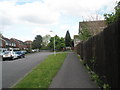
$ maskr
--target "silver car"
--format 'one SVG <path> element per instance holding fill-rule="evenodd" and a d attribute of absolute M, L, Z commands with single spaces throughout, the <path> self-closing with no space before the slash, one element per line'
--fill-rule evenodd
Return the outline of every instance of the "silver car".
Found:
<path fill-rule="evenodd" d="M 16 59 L 18 57 L 18 53 L 17 55 L 14 51 L 5 51 L 3 55 L 2 54 L 3 61 L 7 59 L 11 60 L 12 59 Z"/>

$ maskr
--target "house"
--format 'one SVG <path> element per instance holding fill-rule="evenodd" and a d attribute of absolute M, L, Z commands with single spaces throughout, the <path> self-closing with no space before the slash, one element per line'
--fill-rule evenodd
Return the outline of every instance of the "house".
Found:
<path fill-rule="evenodd" d="M 2 49 L 2 34 L 0 32 L 0 59 L 1 61 Z"/>
<path fill-rule="evenodd" d="M 74 35 L 74 47 L 80 42 L 79 35 Z"/>
<path fill-rule="evenodd" d="M 15 42 L 14 42 L 7 38 L 2 36 L 2 48 L 6 48 L 8 50 L 12 48 L 15 48 L 16 46 Z"/>
<path fill-rule="evenodd" d="M 0 34 L 0 52 L 4 50 L 6 50 L 5 45 L 5 40 L 3 38 L 2 34 Z"/>
<path fill-rule="evenodd" d="M 87 28 L 90 32 L 92 36 L 93 36 L 104 30 L 104 28 L 108 27 L 107 26 L 104 20 L 100 20 L 96 21 L 87 21 L 79 22 L 79 35 L 82 29 L 83 31 L 83 28 Z"/>
<path fill-rule="evenodd" d="M 24 42 L 20 40 L 13 38 L 9 39 L 5 37 L 0 34 L 0 50 L 3 50 L 1 51 L 6 50 L 11 50 L 9 49 L 18 50 L 24 50 L 31 47 L 32 41 L 28 41 Z"/>
<path fill-rule="evenodd" d="M 24 42 L 26 45 L 28 49 L 32 48 L 32 41 L 30 40 L 28 40 Z"/>
<path fill-rule="evenodd" d="M 26 44 L 22 41 L 14 38 L 9 39 L 16 44 L 16 49 L 18 49 L 23 50 L 27 48 Z"/>
<path fill-rule="evenodd" d="M 2 34 L 0 34 L 0 48 L 2 48 Z"/>

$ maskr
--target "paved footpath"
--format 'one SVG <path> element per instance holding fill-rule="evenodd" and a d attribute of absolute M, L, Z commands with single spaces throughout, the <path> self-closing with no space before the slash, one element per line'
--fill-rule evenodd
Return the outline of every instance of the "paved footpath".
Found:
<path fill-rule="evenodd" d="M 98 87 L 94 82 L 90 80 L 90 77 L 87 71 L 84 66 L 80 63 L 80 61 L 77 56 L 74 52 L 70 52 L 67 57 L 61 68 L 53 80 L 50 86 L 50 88 L 98 88 Z"/>

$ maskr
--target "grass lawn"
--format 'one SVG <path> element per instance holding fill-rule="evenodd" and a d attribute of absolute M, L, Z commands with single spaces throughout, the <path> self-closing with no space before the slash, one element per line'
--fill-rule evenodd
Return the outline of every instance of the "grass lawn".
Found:
<path fill-rule="evenodd" d="M 31 72 L 22 80 L 15 86 L 12 88 L 49 88 L 49 86 L 52 81 L 52 80 L 55 76 L 59 70 L 63 63 L 67 55 L 67 53 L 58 53 L 60 54 L 56 54 L 54 57 L 54 55 L 50 55 L 43 61 L 38 65 L 37 65 L 35 69 L 31 70 L 33 71 Z"/>

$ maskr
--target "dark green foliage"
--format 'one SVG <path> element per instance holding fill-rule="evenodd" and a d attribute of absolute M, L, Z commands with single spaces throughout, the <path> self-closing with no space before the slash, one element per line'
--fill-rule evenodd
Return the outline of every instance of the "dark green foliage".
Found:
<path fill-rule="evenodd" d="M 104 14 L 105 19 L 107 24 L 112 24 L 110 23 L 115 22 L 119 17 L 120 19 L 120 1 L 116 4 L 118 5 L 114 7 L 116 8 L 113 9 L 115 9 L 115 13 L 113 12 L 110 14 Z"/>
<path fill-rule="evenodd" d="M 94 56 L 90 61 L 90 64 L 92 65 L 89 65 L 92 71 L 94 71 L 95 70 L 96 60 Z"/>
<path fill-rule="evenodd" d="M 88 26 L 84 26 L 79 35 L 80 35 L 80 40 L 84 41 L 89 39 L 92 35 L 90 33 L 87 27 Z"/>
<path fill-rule="evenodd" d="M 56 35 L 55 38 L 55 49 L 60 50 L 64 48 L 65 48 L 65 43 L 64 38 L 61 38 Z M 48 45 L 49 48 L 52 49 L 54 48 L 54 37 L 51 37 L 50 42 Z"/>
<path fill-rule="evenodd" d="M 115 19 L 116 19 L 120 18 L 120 0 L 115 8 L 115 12 L 116 10 L 115 15 Z"/>
<path fill-rule="evenodd" d="M 71 40 L 71 47 L 74 47 L 74 40 Z"/>
<path fill-rule="evenodd" d="M 71 47 L 71 39 L 69 31 L 67 31 L 66 34 L 65 39 L 65 43 L 66 47 Z"/>
<path fill-rule="evenodd" d="M 109 24 L 113 22 L 114 22 L 115 18 L 115 17 L 114 13 L 110 14 L 104 14 L 105 19 L 107 24 Z"/>
<path fill-rule="evenodd" d="M 32 44 L 33 49 L 39 49 L 40 51 L 42 40 L 42 36 L 41 35 L 37 35 L 35 38 L 35 39 Z"/>
<path fill-rule="evenodd" d="M 92 71 L 90 71 L 91 76 L 91 80 L 93 80 L 96 84 L 102 88 L 103 88 L 103 84 L 104 84 L 102 80 L 101 80 L 99 75 Z"/>
<path fill-rule="evenodd" d="M 104 90 L 109 90 L 111 88 L 109 84 L 104 84 L 103 86 Z"/>
<path fill-rule="evenodd" d="M 43 46 L 42 45 L 41 50 L 49 50 L 51 48 L 47 46 Z"/>

